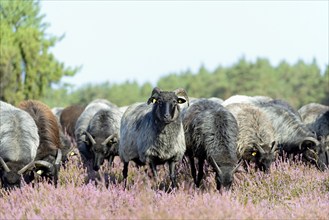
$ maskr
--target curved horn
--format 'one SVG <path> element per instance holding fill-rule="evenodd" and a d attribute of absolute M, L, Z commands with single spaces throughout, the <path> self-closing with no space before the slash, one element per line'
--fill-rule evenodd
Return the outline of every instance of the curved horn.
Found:
<path fill-rule="evenodd" d="M 262 147 L 256 144 L 255 146 L 257 149 L 261 154 L 265 154 L 265 152 Z"/>
<path fill-rule="evenodd" d="M 221 175 L 222 173 L 222 172 L 216 162 L 212 156 L 210 156 L 211 161 L 218 175 Z"/>
<path fill-rule="evenodd" d="M 274 141 L 272 142 L 271 153 L 274 153 L 275 152 L 277 148 L 276 141 Z"/>
<path fill-rule="evenodd" d="M 116 138 L 119 136 L 117 134 L 113 134 L 111 135 L 105 139 L 102 143 L 102 145 L 106 145 L 112 138 Z"/>
<path fill-rule="evenodd" d="M 51 169 L 53 166 L 54 165 L 49 162 L 41 160 L 37 160 L 39 161 L 35 161 L 35 165 L 40 165 L 44 167 L 48 167 L 46 168 Z"/>
<path fill-rule="evenodd" d="M 315 143 L 317 145 L 321 143 L 315 138 L 311 137 L 307 137 L 303 139 L 303 140 L 299 145 L 299 150 L 302 150 L 302 146 L 305 141 L 311 141 Z"/>
<path fill-rule="evenodd" d="M 175 90 L 174 89 L 174 93 L 178 96 L 183 96 L 186 100 L 188 104 L 189 107 L 189 100 L 188 96 L 186 92 L 183 88 L 179 88 Z"/>
<path fill-rule="evenodd" d="M 33 166 L 34 166 L 34 161 L 32 161 L 29 163 L 17 172 L 19 175 L 23 174 L 24 173 Z"/>
<path fill-rule="evenodd" d="M 9 168 L 1 156 L 0 158 L 0 162 L 2 166 L 5 170 L 6 172 L 10 172 L 10 169 Z"/>
<path fill-rule="evenodd" d="M 232 173 L 235 173 L 240 166 L 242 165 L 243 161 L 242 159 L 232 171 Z"/>
<path fill-rule="evenodd" d="M 93 146 L 94 144 L 95 146 L 96 142 L 92 136 L 88 131 L 83 132 L 87 135 Z"/>
<path fill-rule="evenodd" d="M 62 151 L 59 149 L 58 148 L 57 155 L 55 162 L 56 166 L 57 165 L 61 162 L 62 156 Z"/>

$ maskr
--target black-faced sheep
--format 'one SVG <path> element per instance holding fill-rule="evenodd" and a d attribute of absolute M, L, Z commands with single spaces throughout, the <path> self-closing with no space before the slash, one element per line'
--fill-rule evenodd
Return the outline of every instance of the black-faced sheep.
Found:
<path fill-rule="evenodd" d="M 329 165 L 329 106 L 324 105 L 317 103 L 309 103 L 309 104 L 302 106 L 298 111 L 302 118 L 303 122 L 311 131 L 315 132 L 317 139 L 321 142 L 323 146 L 323 150 L 321 154 L 319 154 L 319 160 L 323 163 L 328 167 Z"/>
<path fill-rule="evenodd" d="M 104 99 L 96 99 L 88 104 L 84 110 L 80 115 L 77 120 L 75 126 L 75 140 L 76 140 L 79 151 L 84 162 L 85 163 L 92 160 L 92 155 L 91 155 L 89 150 L 86 145 L 86 135 L 85 131 L 86 131 L 91 119 L 92 119 L 97 112 L 102 109 L 108 109 L 112 107 L 117 107 L 117 106 Z"/>
<path fill-rule="evenodd" d="M 182 159 L 186 148 L 185 143 L 184 132 L 181 118 L 179 105 L 189 101 L 185 89 L 177 89 L 173 91 L 163 91 L 156 87 L 153 90 L 151 96 L 146 103 L 137 103 L 128 107 L 121 119 L 119 153 L 120 157 L 124 164 L 123 173 L 124 180 L 128 174 L 128 163 L 133 160 L 140 165 L 149 164 L 152 170 L 154 178 L 157 178 L 157 165 L 163 164 L 168 162 L 171 182 L 173 187 L 177 187 L 175 169 L 175 164 Z"/>
<path fill-rule="evenodd" d="M 245 168 L 247 168 L 247 165 L 251 163 L 255 163 L 255 168 L 267 172 L 269 171 L 271 164 L 276 158 L 276 152 L 277 146 L 276 142 L 274 138 L 274 129 L 271 123 L 267 117 L 261 110 L 261 109 L 253 105 L 245 103 L 235 103 L 225 106 L 234 116 L 238 122 L 239 132 L 237 144 L 237 150 L 238 158 L 243 160 L 245 163 Z"/>
<path fill-rule="evenodd" d="M 120 128 L 120 124 L 122 113 L 118 107 L 110 107 L 108 108 L 99 110 L 93 117 L 90 121 L 86 131 L 85 130 L 86 137 L 85 141 L 87 149 L 92 157 L 93 168 L 96 172 L 104 162 L 106 158 L 109 162 L 110 167 L 114 158 L 114 157 L 118 155 L 119 135 Z"/>
<path fill-rule="evenodd" d="M 237 122 L 233 115 L 219 103 L 204 99 L 200 99 L 184 110 L 183 119 L 183 123 L 185 132 L 186 148 L 186 154 L 190 161 L 192 175 L 197 186 L 199 187 L 204 174 L 203 169 L 204 162 L 206 159 L 213 168 L 216 174 L 216 179 L 217 189 L 220 190 L 222 186 L 227 189 L 229 189 L 233 181 L 233 176 L 239 165 L 237 155 L 237 145 L 238 127 Z M 198 176 L 196 177 L 194 158 L 197 158 L 199 167 L 198 172 Z"/>

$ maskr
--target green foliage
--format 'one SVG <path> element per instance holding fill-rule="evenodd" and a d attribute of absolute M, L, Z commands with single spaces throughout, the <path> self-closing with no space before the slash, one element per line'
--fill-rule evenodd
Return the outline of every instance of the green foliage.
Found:
<path fill-rule="evenodd" d="M 77 67 L 73 69 L 65 67 L 63 63 L 57 61 L 52 53 L 48 50 L 55 45 L 62 38 L 50 35 L 46 31 L 48 24 L 43 22 L 44 15 L 40 15 L 40 8 L 39 1 L 14 1 L 0 1 L 0 26 L 1 30 L 0 35 L 0 46 L 1 50 L 0 65 L 0 76 L 1 80 L 0 87 L 0 99 L 15 104 L 24 99 L 38 99 L 44 95 L 48 86 L 54 82 L 59 82 L 62 76 L 72 76 L 78 71 Z"/>
<path fill-rule="evenodd" d="M 292 65 L 284 61 L 275 66 L 271 65 L 268 59 L 258 58 L 255 62 L 249 62 L 242 58 L 230 67 L 218 67 L 213 71 L 208 70 L 202 65 L 196 74 L 189 70 L 179 73 L 172 73 L 159 79 L 157 86 L 164 90 L 173 90 L 180 87 L 185 89 L 190 97 L 217 97 L 222 99 L 226 99 L 231 96 L 238 94 L 254 96 L 259 95 L 268 96 L 274 98 L 279 98 L 288 101 L 293 107 L 298 108 L 310 102 L 315 102 L 329 105 L 329 68 L 328 66 L 323 74 L 314 59 L 313 63 L 308 64 L 301 60 Z M 88 84 L 68 94 L 68 87 L 62 87 L 58 89 L 49 91 L 43 101 L 52 106 L 67 106 L 74 103 L 86 104 L 97 98 L 105 98 L 120 106 L 128 105 L 134 102 L 145 102 L 151 93 L 153 87 L 149 82 L 139 86 L 137 82 L 127 81 L 121 84 L 112 84 L 108 82 L 97 85 Z"/>

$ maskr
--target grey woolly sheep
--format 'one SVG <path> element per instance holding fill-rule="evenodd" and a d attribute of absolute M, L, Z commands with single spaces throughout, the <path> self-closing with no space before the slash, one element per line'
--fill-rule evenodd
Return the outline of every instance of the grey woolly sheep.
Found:
<path fill-rule="evenodd" d="M 277 147 L 276 142 L 274 138 L 274 129 L 272 124 L 264 113 L 257 107 L 253 105 L 244 103 L 235 103 L 225 106 L 234 116 L 238 122 L 239 132 L 237 144 L 237 148 L 238 158 L 243 160 L 245 163 L 245 168 L 247 168 L 247 165 L 251 163 L 255 163 L 255 168 L 267 172 L 269 171 L 271 164 L 275 159 L 275 154 Z"/>
<path fill-rule="evenodd" d="M 87 149 L 92 157 L 93 167 L 94 170 L 97 171 L 103 163 L 106 158 L 109 162 L 110 167 L 115 156 L 119 155 L 118 154 L 119 136 L 122 113 L 118 107 L 111 107 L 99 110 L 93 117 L 90 121 L 87 130 L 85 131 L 86 137 L 86 141 L 85 141 Z"/>
<path fill-rule="evenodd" d="M 201 99 L 193 103 L 189 108 L 185 109 L 183 119 L 183 123 L 185 132 L 186 148 L 186 154 L 189 159 L 191 166 L 191 171 L 195 184 L 199 187 L 204 174 L 203 169 L 204 162 L 206 159 L 213 168 L 216 174 L 216 179 L 217 189 L 221 191 L 222 185 L 225 189 L 229 189 L 233 181 L 233 176 L 238 167 L 239 167 L 237 155 L 237 145 L 238 127 L 237 122 L 233 115 L 219 103 L 205 99 Z M 198 177 L 196 174 L 194 158 L 198 158 Z"/>
<path fill-rule="evenodd" d="M 90 153 L 89 149 L 87 149 L 86 142 L 86 135 L 85 131 L 86 131 L 91 119 L 92 119 L 97 112 L 102 109 L 109 109 L 114 106 L 116 107 L 117 106 L 104 99 L 96 99 L 87 105 L 86 107 L 80 115 L 77 120 L 75 124 L 75 137 L 78 147 L 80 153 L 84 162 L 93 160 L 92 159 L 92 155 Z"/>
<path fill-rule="evenodd" d="M 0 117 L 1 119 L 0 130 L 0 181 L 4 188 L 11 188 L 20 186 L 21 175 L 23 174 L 34 166 L 34 160 L 36 156 L 39 144 L 39 140 L 38 129 L 32 117 L 26 112 L 0 100 Z M 25 179 L 27 183 L 33 179 Z"/>
<path fill-rule="evenodd" d="M 128 163 L 132 160 L 141 165 L 149 164 L 152 170 L 154 178 L 157 178 L 157 165 L 163 164 L 168 162 L 169 166 L 170 177 L 173 187 L 177 187 L 175 169 L 175 164 L 182 159 L 185 151 L 185 141 L 180 112 L 180 105 L 189 101 L 186 91 L 183 89 L 177 89 L 173 91 L 163 91 L 156 87 L 153 90 L 151 96 L 146 103 L 137 103 L 128 107 L 123 116 L 121 122 L 120 135 L 119 154 L 124 164 L 123 172 L 123 176 L 126 180 L 128 173 Z"/>

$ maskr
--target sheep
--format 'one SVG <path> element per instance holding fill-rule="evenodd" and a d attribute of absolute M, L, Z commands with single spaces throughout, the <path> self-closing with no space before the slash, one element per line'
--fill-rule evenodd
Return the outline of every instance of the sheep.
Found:
<path fill-rule="evenodd" d="M 230 104 L 235 103 L 245 103 L 254 104 L 256 102 L 267 102 L 272 100 L 272 98 L 265 96 L 254 96 L 238 95 L 234 95 L 225 100 L 224 101 L 222 104 L 224 107 Z"/>
<path fill-rule="evenodd" d="M 319 155 L 323 148 L 322 144 L 318 141 L 315 134 L 308 127 L 304 125 L 299 116 L 289 109 L 275 103 L 267 102 L 258 105 L 267 116 L 271 122 L 274 128 L 275 134 L 275 138 L 277 142 L 280 156 L 287 154 L 288 157 L 292 156 L 293 157 L 301 154 L 303 161 L 308 163 L 315 164 L 318 169 L 323 171 L 325 168 L 319 159 Z"/>
<path fill-rule="evenodd" d="M 118 154 L 118 145 L 120 137 L 119 136 L 120 124 L 122 113 L 118 107 L 109 107 L 111 108 L 102 109 L 97 112 L 90 121 L 86 131 L 85 130 L 86 138 L 85 143 L 90 155 L 92 155 L 93 167 L 94 171 L 98 171 L 100 167 L 103 163 L 106 158 L 109 162 L 110 167 L 115 156 L 119 155 Z"/>
<path fill-rule="evenodd" d="M 39 140 L 38 129 L 32 117 L 26 112 L 0 100 L 0 116 L 1 120 L 0 129 L 0 172 L 2 187 L 9 189 L 15 187 L 19 187 L 21 183 L 21 175 L 23 174 L 27 183 L 33 180 L 27 178 L 29 175 L 24 174 L 34 166 L 34 160 L 36 156 L 39 144 Z"/>
<path fill-rule="evenodd" d="M 171 91 L 163 91 L 159 88 L 155 87 L 152 92 L 150 97 L 146 103 L 136 103 L 128 107 L 121 119 L 119 153 L 119 155 L 124 164 L 123 171 L 123 176 L 125 180 L 125 186 L 128 173 L 128 167 L 129 161 L 133 161 L 140 165 L 150 164 L 151 169 L 154 177 L 157 179 L 157 165 L 169 163 L 169 173 L 173 188 L 177 187 L 175 168 L 176 163 L 182 160 L 186 148 L 185 143 L 184 133 L 180 111 L 180 105 L 189 101 L 186 91 L 181 88 Z"/>
<path fill-rule="evenodd" d="M 324 138 L 329 135 L 329 106 L 324 105 L 317 103 L 310 103 L 301 107 L 298 111 L 301 116 L 302 120 L 306 126 L 316 133 L 318 137 L 324 137 Z"/>
<path fill-rule="evenodd" d="M 96 99 L 88 104 L 84 110 L 80 115 L 77 120 L 75 124 L 75 139 L 77 143 L 78 149 L 80 153 L 84 163 L 85 165 L 87 162 L 92 160 L 92 155 L 91 155 L 89 150 L 86 145 L 86 135 L 85 131 L 86 131 L 90 121 L 92 118 L 99 110 L 104 109 L 108 109 L 111 107 L 117 107 L 117 106 L 104 99 Z"/>
<path fill-rule="evenodd" d="M 216 179 L 217 190 L 219 190 L 223 187 L 227 190 L 231 187 L 233 180 L 234 174 L 239 166 L 237 155 L 237 143 L 238 127 L 237 122 L 233 115 L 219 103 L 205 99 L 200 99 L 184 111 L 183 123 L 185 135 L 186 147 L 186 154 L 189 159 L 191 167 L 191 173 L 197 187 L 199 187 L 204 174 L 203 169 L 205 159 L 213 168 L 216 174 L 215 181 Z M 194 158 L 198 158 L 198 176 L 196 176 L 196 172 Z"/>
<path fill-rule="evenodd" d="M 59 118 L 60 123 L 63 131 L 64 133 L 68 134 L 72 141 L 76 141 L 75 138 L 75 126 L 78 119 L 82 112 L 84 111 L 85 107 L 86 106 L 78 105 L 71 105 L 69 106 L 64 108 Z"/>
<path fill-rule="evenodd" d="M 30 114 L 34 120 L 38 128 L 38 132 L 40 139 L 39 145 L 35 159 L 44 161 L 48 163 L 48 168 L 44 170 L 44 166 L 40 171 L 42 177 L 50 177 L 53 181 L 56 187 L 57 186 L 58 174 L 62 157 L 62 152 L 60 139 L 60 135 L 58 123 L 56 118 L 49 107 L 45 104 L 39 101 L 33 100 L 26 100 L 19 103 L 18 107 L 23 110 Z"/>
<path fill-rule="evenodd" d="M 257 107 L 253 105 L 245 103 L 234 103 L 226 106 L 227 109 L 233 114 L 236 119 L 238 123 L 239 131 L 237 145 L 237 150 L 238 158 L 244 161 L 245 169 L 247 169 L 247 167 L 251 162 L 255 164 L 255 169 L 260 169 L 261 171 L 268 172 L 272 163 L 276 157 L 275 152 L 276 154 L 277 144 L 274 137 L 274 129 L 272 124 L 264 113 Z"/>
<path fill-rule="evenodd" d="M 319 160 L 323 163 L 328 167 L 329 165 L 329 106 L 324 105 L 317 103 L 310 103 L 301 107 L 298 111 L 301 116 L 303 123 L 312 131 L 316 134 L 318 141 L 319 139 L 323 146 L 322 152 L 319 155 Z"/>

